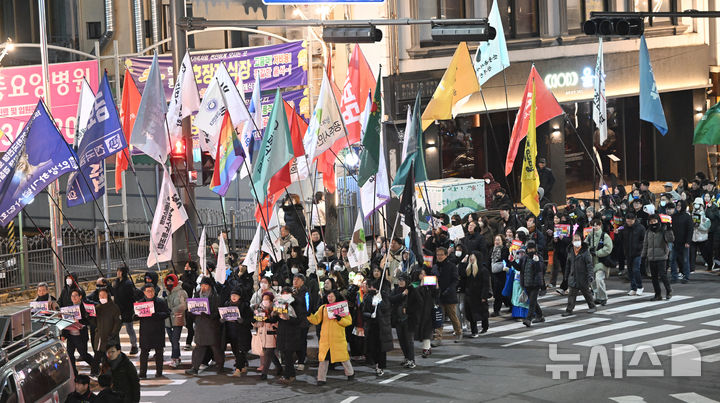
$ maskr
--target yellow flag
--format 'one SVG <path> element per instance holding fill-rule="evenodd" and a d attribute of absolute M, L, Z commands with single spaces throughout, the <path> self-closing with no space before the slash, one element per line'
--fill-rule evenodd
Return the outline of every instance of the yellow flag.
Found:
<path fill-rule="evenodd" d="M 535 90 L 535 83 L 533 78 L 530 115 L 529 119 L 528 130 L 523 157 L 523 163 L 521 177 L 521 201 L 535 216 L 539 215 L 540 211 L 538 190 L 539 186 L 539 177 L 536 166 L 537 147 L 536 138 L 536 113 Z"/>
<path fill-rule="evenodd" d="M 425 110 L 422 115 L 422 127 L 423 131 L 428 127 L 436 120 L 445 120 L 452 119 L 452 108 L 459 101 L 475 92 L 479 91 L 479 87 L 468 48 L 466 42 L 460 42 L 449 65 Z"/>

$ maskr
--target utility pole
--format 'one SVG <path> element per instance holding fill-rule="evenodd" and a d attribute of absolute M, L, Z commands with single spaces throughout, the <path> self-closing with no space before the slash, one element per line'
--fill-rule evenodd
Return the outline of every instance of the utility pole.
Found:
<path fill-rule="evenodd" d="M 62 246 L 60 216 L 58 208 L 53 202 L 53 200 L 59 200 L 59 181 L 55 180 L 48 188 L 49 220 L 49 224 L 51 236 L 51 242 L 50 247 L 56 251 L 55 255 L 52 259 L 53 263 L 53 270 L 55 281 L 55 286 L 56 296 L 59 296 L 64 286 L 64 276 L 61 259 L 62 255 Z M 45 104 L 49 110 L 51 106 L 48 58 L 46 13 L 45 0 L 38 0 L 39 28 L 41 51 L 42 74 Z"/>
<path fill-rule="evenodd" d="M 197 213 L 195 209 L 195 184 L 189 179 L 189 172 L 194 171 L 193 150 L 193 140 L 191 131 L 190 118 L 186 117 L 182 123 L 182 135 L 185 146 L 185 170 L 178 169 L 178 174 L 187 176 L 179 183 L 186 183 L 187 187 L 179 189 L 182 196 L 184 205 L 188 215 L 188 224 L 193 232 L 198 236 Z M 186 9 L 185 0 L 170 0 L 171 12 L 170 11 L 172 40 L 173 72 L 177 78 L 183 58 L 187 50 L 187 44 L 186 31 L 177 25 L 185 17 Z M 173 262 L 180 262 L 186 260 L 192 251 L 197 250 L 194 239 L 188 239 L 193 233 L 180 230 L 175 232 L 173 236 Z"/>

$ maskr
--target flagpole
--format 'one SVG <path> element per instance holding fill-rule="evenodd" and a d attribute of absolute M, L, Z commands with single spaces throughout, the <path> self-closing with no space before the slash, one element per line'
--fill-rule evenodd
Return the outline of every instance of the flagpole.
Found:
<path fill-rule="evenodd" d="M 506 109 L 506 118 L 508 130 L 508 135 L 512 135 L 512 128 L 510 122 L 510 116 L 508 95 L 507 88 L 506 73 L 504 67 L 502 71 L 503 78 L 505 99 Z M 517 186 L 517 182 L 515 176 L 513 175 L 511 176 L 512 182 L 513 192 Z M 515 208 L 515 212 L 517 215 L 517 211 L 515 207 L 515 203 L 514 199 L 512 199 L 513 203 L 513 207 Z M 481 91 L 481 97 L 482 95 L 482 89 Z M 484 97 L 483 95 L 483 103 L 484 101 Z M 517 112 L 520 113 L 520 111 Z M 487 111 L 487 106 L 486 109 Z"/>
<path fill-rule="evenodd" d="M 47 243 L 51 245 L 53 244 L 53 240 L 48 238 L 42 230 L 38 226 L 34 220 L 31 215 L 26 212 L 24 206 L 21 211 L 29 218 L 35 228 Z M 55 257 L 57 262 L 60 264 L 58 268 L 64 270 L 64 275 L 59 279 L 55 280 L 62 280 L 62 277 L 71 275 L 69 271 L 60 256 L 54 248 L 49 248 Z M 60 288 L 64 287 L 64 281 L 61 281 L 62 284 Z M 59 272 L 55 274 L 63 274 Z M 51 233 L 51 239 L 53 236 Z"/>
<path fill-rule="evenodd" d="M 80 168 L 81 165 L 71 145 L 64 141 L 63 142 L 69 150 L 72 157 L 75 161 L 78 167 L 77 171 L 79 175 L 83 180 L 84 184 L 90 189 L 94 188 L 90 184 L 87 178 Z M 97 208 L 106 227 L 109 228 L 109 223 L 99 204 L 93 191 L 92 197 L 95 207 Z M 112 232 L 109 232 L 114 247 L 118 252 L 119 248 L 117 242 Z M 43 101 L 43 103 L 50 118 L 55 121 L 48 106 Z M 120 252 L 119 254 L 124 265 L 129 267 L 126 260 L 125 261 L 124 253 Z M 48 194 L 51 195 L 54 193 L 49 191 Z M 59 192 L 55 195 L 59 198 Z M 107 193 L 107 187 L 106 185 L 105 193 Z M 59 183 L 56 183 L 59 187 Z"/>
<path fill-rule="evenodd" d="M 259 202 L 259 200 L 256 189 L 252 180 L 252 174 L 248 166 L 246 159 L 243 160 L 243 165 L 248 172 L 248 176 L 252 191 L 257 205 L 257 209 L 260 211 L 262 222 L 270 240 L 273 258 L 276 263 L 278 261 L 277 257 L 273 242 L 270 236 L 269 225 L 264 212 L 263 211 L 263 206 Z M 269 210 L 268 213 L 269 216 Z"/>

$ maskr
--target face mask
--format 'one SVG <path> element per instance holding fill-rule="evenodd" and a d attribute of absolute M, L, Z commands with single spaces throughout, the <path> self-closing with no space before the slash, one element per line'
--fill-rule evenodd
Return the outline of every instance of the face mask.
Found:
<path fill-rule="evenodd" d="M 69 278 L 65 280 L 67 281 L 66 282 L 67 286 L 72 286 L 73 282 L 73 280 Z"/>
<path fill-rule="evenodd" d="M 108 301 L 108 299 L 106 298 L 100 298 L 99 300 L 101 304 L 106 304 Z"/>
<path fill-rule="evenodd" d="M 660 205 L 664 207 L 665 205 L 666 207 L 667 202 L 663 200 L 664 201 L 660 201 Z"/>
<path fill-rule="evenodd" d="M 573 246 L 576 248 L 580 248 L 582 244 L 582 242 L 580 241 L 573 241 Z"/>
<path fill-rule="evenodd" d="M 382 244 L 381 242 L 377 242 L 376 245 L 377 249 L 381 249 L 382 245 Z"/>
<path fill-rule="evenodd" d="M 527 256 L 529 257 L 533 257 L 535 255 L 535 251 L 527 251 Z"/>
<path fill-rule="evenodd" d="M 299 269 L 295 267 L 294 266 L 291 270 L 292 274 L 294 274 L 294 275 L 299 273 Z"/>
<path fill-rule="evenodd" d="M 336 265 L 334 269 L 336 271 L 337 271 L 341 272 L 345 270 L 345 267 L 342 265 Z"/>
<path fill-rule="evenodd" d="M 584 210 L 583 211 L 587 208 L 584 206 L 579 207 L 582 209 L 580 210 Z"/>
<path fill-rule="evenodd" d="M 457 257 L 461 257 L 462 255 L 462 251 L 455 251 L 455 256 Z"/>
<path fill-rule="evenodd" d="M 170 291 L 174 288 L 173 285 L 174 284 L 166 284 L 166 288 L 169 292 Z"/>
<path fill-rule="evenodd" d="M 262 283 L 261 282 L 260 287 L 263 290 L 267 290 L 268 286 L 268 284 L 266 283 Z"/>
<path fill-rule="evenodd" d="M 657 224 L 652 224 L 650 225 L 651 229 L 655 230 L 659 229 L 660 225 L 659 223 L 655 223 Z"/>

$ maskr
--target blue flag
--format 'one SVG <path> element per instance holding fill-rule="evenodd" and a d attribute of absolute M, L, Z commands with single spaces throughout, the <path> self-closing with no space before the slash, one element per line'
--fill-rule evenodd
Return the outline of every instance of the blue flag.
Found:
<path fill-rule="evenodd" d="M 639 69 L 640 81 L 639 88 L 640 110 L 640 119 L 652 123 L 663 136 L 668 132 L 668 128 L 660 98 L 657 88 L 646 42 L 644 35 L 641 38 L 639 54 Z"/>
<path fill-rule="evenodd" d="M 70 207 L 86 203 L 104 194 L 105 182 L 103 161 L 107 158 L 126 148 L 127 146 L 111 91 L 106 72 L 95 97 L 85 133 L 78 148 L 79 164 L 79 171 L 72 174 L 68 181 L 67 192 L 67 203 Z"/>
<path fill-rule="evenodd" d="M 55 125 L 44 104 L 40 100 L 34 112 L 20 134 L 0 160 L 0 225 L 5 226 L 29 203 L 33 201 L 35 196 L 63 174 L 77 170 L 76 157 L 74 152 L 65 141 Z"/>

